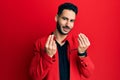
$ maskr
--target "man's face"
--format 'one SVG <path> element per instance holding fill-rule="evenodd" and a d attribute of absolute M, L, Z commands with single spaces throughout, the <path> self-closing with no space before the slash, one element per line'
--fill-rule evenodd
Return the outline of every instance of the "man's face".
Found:
<path fill-rule="evenodd" d="M 57 16 L 57 30 L 58 30 L 60 34 L 65 35 L 67 35 L 72 29 L 73 28 L 76 15 L 74 11 L 66 9 L 64 9 L 61 14 L 62 15 Z"/>

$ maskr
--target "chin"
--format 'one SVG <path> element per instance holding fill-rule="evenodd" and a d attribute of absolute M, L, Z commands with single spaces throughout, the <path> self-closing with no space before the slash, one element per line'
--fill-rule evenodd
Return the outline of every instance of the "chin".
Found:
<path fill-rule="evenodd" d="M 68 35 L 69 32 L 62 32 L 64 35 Z"/>
<path fill-rule="evenodd" d="M 67 35 L 70 31 L 67 32 L 63 31 L 61 32 Z"/>

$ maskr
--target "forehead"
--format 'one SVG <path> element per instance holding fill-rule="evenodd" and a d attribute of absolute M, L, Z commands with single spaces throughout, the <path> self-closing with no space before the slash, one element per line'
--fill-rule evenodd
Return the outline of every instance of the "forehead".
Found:
<path fill-rule="evenodd" d="M 62 17 L 66 17 L 70 19 L 75 19 L 76 15 L 74 11 L 66 9 L 64 9 L 61 14 L 60 16 Z"/>

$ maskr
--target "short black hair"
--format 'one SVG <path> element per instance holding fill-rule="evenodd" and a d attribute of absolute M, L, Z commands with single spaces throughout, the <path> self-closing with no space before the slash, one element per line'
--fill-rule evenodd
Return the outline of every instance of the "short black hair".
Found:
<path fill-rule="evenodd" d="M 58 7 L 58 11 L 57 14 L 60 15 L 61 15 L 62 11 L 65 9 L 71 10 L 75 12 L 76 16 L 78 12 L 78 10 L 77 6 L 73 5 L 75 4 L 69 3 L 64 3 L 62 4 Z"/>

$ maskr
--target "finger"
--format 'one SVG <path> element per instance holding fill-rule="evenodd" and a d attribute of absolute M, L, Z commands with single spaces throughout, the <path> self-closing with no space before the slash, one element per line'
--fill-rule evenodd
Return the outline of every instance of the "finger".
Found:
<path fill-rule="evenodd" d="M 53 37 L 52 42 L 52 48 L 54 48 L 56 43 L 55 44 L 54 36 L 53 34 L 53 36 L 52 39 Z"/>
<path fill-rule="evenodd" d="M 49 43 L 51 36 L 52 35 L 49 35 L 46 43 L 46 48 L 48 48 Z"/>
<path fill-rule="evenodd" d="M 86 37 L 85 36 L 86 41 L 89 47 L 90 43 L 90 42 L 88 38 Z"/>
<path fill-rule="evenodd" d="M 52 47 L 55 51 L 56 47 L 56 44 L 54 39 L 52 45 L 54 47 Z"/>
<path fill-rule="evenodd" d="M 88 46 L 87 45 L 87 43 L 85 39 L 85 36 L 81 33 L 80 35 L 83 41 L 84 45 Z"/>
<path fill-rule="evenodd" d="M 90 45 L 90 41 L 89 40 L 86 36 L 87 35 L 81 34 L 85 44 L 88 46 Z"/>
<path fill-rule="evenodd" d="M 83 40 L 81 36 L 81 33 L 79 36 L 79 39 L 81 43 L 81 47 L 85 47 L 84 41 Z"/>
<path fill-rule="evenodd" d="M 78 43 L 79 43 L 81 47 L 82 43 L 81 42 L 78 38 Z"/>
<path fill-rule="evenodd" d="M 54 34 L 53 36 L 52 34 L 49 42 L 49 48 L 52 49 L 52 46 Z"/>

